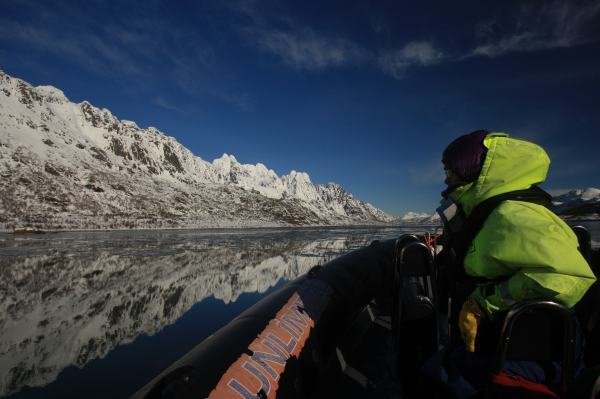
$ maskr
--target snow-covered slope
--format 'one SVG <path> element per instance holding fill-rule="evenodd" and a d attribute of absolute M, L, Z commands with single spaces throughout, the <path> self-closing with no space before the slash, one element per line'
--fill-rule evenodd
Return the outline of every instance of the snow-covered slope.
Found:
<path fill-rule="evenodd" d="M 197 157 L 175 140 L 152 127 L 143 130 L 133 122 L 117 119 L 108 109 L 99 109 L 85 101 L 79 104 L 71 103 L 60 90 L 50 86 L 33 87 L 0 71 L 0 230 L 27 225 L 49 228 L 199 227 L 334 224 L 356 224 L 390 222 L 393 218 L 372 206 L 357 199 L 336 184 L 314 185 L 307 174 L 294 171 L 281 177 L 261 163 L 254 165 L 240 164 L 234 156 L 225 154 L 211 163 Z"/>
<path fill-rule="evenodd" d="M 399 220 L 400 224 L 411 225 L 441 225 L 441 221 L 439 215 L 436 213 L 431 214 L 425 213 L 412 212 L 408 212 L 403 216 Z"/>

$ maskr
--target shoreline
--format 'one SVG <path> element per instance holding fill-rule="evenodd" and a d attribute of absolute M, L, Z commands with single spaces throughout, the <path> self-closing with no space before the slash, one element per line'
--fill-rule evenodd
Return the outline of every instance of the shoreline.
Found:
<path fill-rule="evenodd" d="M 292 230 L 344 229 L 371 229 L 394 228 L 413 228 L 436 229 L 442 229 L 442 224 L 420 223 L 408 223 L 404 224 L 392 223 L 350 224 L 299 225 L 265 224 L 252 224 L 250 223 L 245 225 L 241 224 L 221 225 L 215 225 L 211 226 L 205 225 L 189 226 L 167 227 L 145 227 L 123 228 L 88 228 L 66 229 L 53 229 L 33 228 L 33 231 L 14 231 L 17 229 L 4 229 L 0 228 L 0 234 L 5 234 L 19 236 L 43 235 L 44 234 L 78 232 L 114 232 L 157 231 L 182 231 L 201 230 L 205 231 L 248 230 L 265 230 L 269 229 Z M 600 222 L 600 218 L 571 219 L 561 218 L 566 224 L 574 226 L 580 223 L 589 223 Z"/>
<path fill-rule="evenodd" d="M 214 230 L 218 231 L 231 230 L 264 230 L 269 229 L 292 230 L 307 230 L 330 229 L 367 229 L 390 228 L 417 228 L 421 227 L 426 228 L 441 228 L 441 225 L 435 224 L 420 224 L 359 224 L 341 225 L 337 224 L 327 225 L 247 225 L 243 226 L 239 225 L 225 226 L 171 227 L 154 227 L 118 228 L 96 229 L 40 229 L 34 232 L 17 232 L 7 229 L 0 229 L 0 234 L 21 235 L 28 235 L 26 236 L 57 233 L 76 232 L 105 232 L 166 231 Z"/>

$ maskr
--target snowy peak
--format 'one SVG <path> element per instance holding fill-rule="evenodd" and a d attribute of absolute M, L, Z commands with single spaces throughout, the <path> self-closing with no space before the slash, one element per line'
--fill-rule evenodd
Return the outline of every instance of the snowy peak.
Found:
<path fill-rule="evenodd" d="M 409 212 L 402 216 L 401 219 L 403 221 L 410 221 L 418 219 L 430 218 L 428 217 L 432 216 L 426 213 Z"/>
<path fill-rule="evenodd" d="M 294 197 L 307 202 L 318 202 L 320 198 L 317 188 L 312 183 L 308 174 L 307 173 L 299 172 L 292 170 L 289 175 L 285 176 L 282 178 L 285 191 L 289 196 Z"/>
<path fill-rule="evenodd" d="M 36 91 L 43 97 L 45 101 L 53 103 L 63 103 L 68 102 L 68 100 L 64 93 L 60 90 L 52 86 L 36 86 Z"/>
<path fill-rule="evenodd" d="M 143 130 L 133 121 L 120 120 L 107 109 L 98 108 L 87 101 L 76 104 L 69 101 L 62 91 L 50 86 L 34 87 L 23 81 L 0 72 L 0 165 L 2 200 L 0 204 L 0 229 L 8 229 L 25 224 L 37 224 L 41 228 L 164 227 L 198 227 L 307 224 L 357 224 L 389 222 L 394 219 L 371 205 L 358 200 L 337 185 L 315 186 L 307 173 L 293 171 L 281 177 L 261 163 L 254 165 L 242 164 L 232 155 L 226 154 L 210 163 L 196 156 L 171 137 L 152 127 Z"/>
<path fill-rule="evenodd" d="M 244 164 L 240 164 L 233 155 L 223 154 L 223 156 L 214 160 L 209 171 L 210 181 L 222 184 L 232 184 L 249 191 L 255 191 L 266 197 L 270 198 L 281 199 L 284 191 L 283 185 L 281 181 L 274 171 L 269 169 L 264 165 L 258 162 L 256 165 Z"/>
<path fill-rule="evenodd" d="M 553 198 L 553 202 L 558 203 L 564 203 L 582 201 L 582 202 L 593 201 L 600 201 L 600 189 L 594 188 L 586 188 L 584 189 L 577 189 L 571 190 L 564 194 L 557 196 Z"/>
<path fill-rule="evenodd" d="M 571 190 L 566 193 L 553 198 L 553 205 L 556 213 L 567 219 L 600 219 L 600 189 L 591 187 L 593 188 L 577 189 Z"/>
<path fill-rule="evenodd" d="M 408 212 L 399 219 L 401 224 L 418 225 L 440 225 L 441 221 L 439 215 L 436 213 L 430 214 L 426 213 L 412 212 Z"/>

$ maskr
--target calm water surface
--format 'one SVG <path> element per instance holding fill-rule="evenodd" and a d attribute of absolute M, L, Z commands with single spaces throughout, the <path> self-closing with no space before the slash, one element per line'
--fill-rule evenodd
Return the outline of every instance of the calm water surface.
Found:
<path fill-rule="evenodd" d="M 366 228 L 209 230 L 78 232 L 20 236 L 0 234 L 0 396 L 15 398 L 107 398 L 126 398 L 200 342 L 264 296 L 310 269 L 350 250 L 366 245 L 376 239 L 392 238 L 408 232 L 424 233 L 427 227 L 406 228 Z M 596 247 L 600 246 L 600 222 L 582 223 L 591 229 Z"/>
<path fill-rule="evenodd" d="M 200 342 L 264 296 L 310 269 L 350 250 L 366 245 L 375 239 L 391 238 L 407 232 L 424 232 L 425 228 L 340 228 L 336 229 L 276 229 L 77 232 L 19 236 L 0 234 L 0 397 L 33 398 L 127 397 Z"/>

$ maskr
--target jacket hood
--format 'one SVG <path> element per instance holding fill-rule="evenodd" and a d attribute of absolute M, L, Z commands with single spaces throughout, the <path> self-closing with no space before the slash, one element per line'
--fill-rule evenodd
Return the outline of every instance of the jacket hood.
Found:
<path fill-rule="evenodd" d="M 485 138 L 483 144 L 488 150 L 479 176 L 474 182 L 458 187 L 450 193 L 450 197 L 459 204 L 468 216 L 476 205 L 488 198 L 511 191 L 528 189 L 533 185 L 543 182 L 546 178 L 550 163 L 547 153 L 538 145 L 525 140 L 513 138 L 505 133 L 490 133 Z"/>

